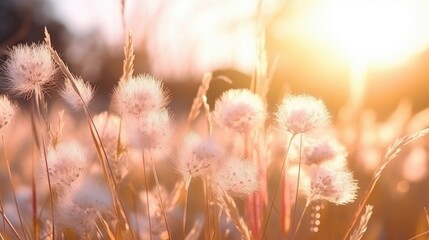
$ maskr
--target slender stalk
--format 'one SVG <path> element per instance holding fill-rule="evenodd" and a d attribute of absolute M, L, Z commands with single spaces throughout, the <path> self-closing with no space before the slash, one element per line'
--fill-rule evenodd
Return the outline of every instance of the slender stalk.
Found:
<path fill-rule="evenodd" d="M 97 229 L 98 236 L 100 236 L 102 240 L 104 240 L 105 239 L 101 230 L 98 225 L 99 224 L 94 223 L 95 227 L 96 225 L 96 231 Z M 89 237 L 88 238 L 89 240 Z"/>
<path fill-rule="evenodd" d="M 32 215 L 33 231 L 34 237 L 35 239 L 39 239 L 39 226 L 37 216 L 37 197 L 36 184 L 34 171 L 35 167 L 34 158 L 34 149 L 32 148 L 31 168 L 32 169 L 31 173 L 32 183 L 31 181 L 32 189 Z"/>
<path fill-rule="evenodd" d="M 408 240 L 412 240 L 416 239 L 425 235 L 428 235 L 429 233 L 429 231 L 424 231 L 426 232 L 423 232 L 413 237 L 408 239 Z"/>
<path fill-rule="evenodd" d="M 182 225 L 183 237 L 185 240 L 186 234 L 186 223 L 187 217 L 188 205 L 188 201 L 189 189 L 185 187 L 186 190 L 184 202 L 184 208 L 182 220 Z"/>
<path fill-rule="evenodd" d="M 307 210 L 311 202 L 312 201 L 308 200 L 307 199 L 306 204 L 302 212 L 296 228 L 294 232 L 293 237 L 290 239 L 295 239 L 298 232 L 300 228 L 302 221 Z"/>
<path fill-rule="evenodd" d="M 1 134 L 3 149 L 4 149 L 3 153 L 3 157 L 5 161 L 8 174 L 8 177 L 10 182 L 12 193 L 14 200 L 18 216 L 19 221 L 21 226 L 21 229 L 23 232 L 24 239 L 28 239 L 27 238 L 24 227 L 20 210 L 16 196 L 15 185 L 14 187 L 13 180 L 10 165 L 9 159 L 7 158 L 6 149 L 6 145 L 4 140 L 4 136 L 5 135 Z"/>
<path fill-rule="evenodd" d="M 208 201 L 210 209 L 210 218 L 211 220 L 213 232 L 211 238 L 212 240 L 216 238 L 215 237 L 217 238 L 218 234 L 217 233 L 219 229 L 218 224 L 217 217 L 216 205 L 212 204 L 214 196 L 213 198 L 213 196 L 210 183 L 207 188 L 208 192 L 208 197 L 209 201 Z"/>
<path fill-rule="evenodd" d="M 138 195 L 134 188 L 130 183 L 128 186 L 130 190 L 133 194 L 132 199 L 132 206 L 134 213 L 135 218 L 135 222 L 136 230 L 134 230 L 138 233 L 140 233 L 140 223 L 139 219 L 138 208 L 137 204 L 139 201 L 140 200 Z"/>
<path fill-rule="evenodd" d="M 350 234 L 360 215 L 363 210 L 365 205 L 369 198 L 370 194 L 374 188 L 375 187 L 375 183 L 374 179 L 372 179 L 369 186 L 364 195 L 363 199 L 359 205 L 352 222 L 349 227 L 345 235 L 344 236 L 343 240 L 346 240 L 347 238 Z"/>
<path fill-rule="evenodd" d="M 260 195 L 259 190 L 248 197 L 246 204 L 247 212 L 250 224 L 250 229 L 252 233 L 254 239 L 259 239 L 260 237 L 261 224 L 260 223 L 261 216 L 260 201 Z M 251 161 L 253 165 L 255 165 L 259 172 L 259 165 L 257 161 L 255 161 L 253 153 L 253 148 L 250 146 L 254 146 L 253 140 L 250 133 L 246 131 L 242 133 L 243 140 L 244 146 L 244 150 L 245 158 Z"/>
<path fill-rule="evenodd" d="M 7 217 L 3 211 L 2 210 L 1 214 L 3 218 L 7 224 L 9 226 L 16 237 L 21 240 L 22 239 L 18 232 L 17 231 L 13 226 L 10 221 Z"/>
<path fill-rule="evenodd" d="M 148 183 L 146 171 L 145 157 L 144 150 L 142 150 L 142 154 L 143 168 L 144 179 L 145 183 L 146 197 L 147 209 L 147 213 L 149 225 L 149 232 L 150 240 L 152 240 L 152 226 L 150 214 L 149 194 Z"/>
<path fill-rule="evenodd" d="M 294 223 L 295 225 L 296 211 L 298 203 L 298 196 L 300 179 L 301 167 L 302 142 L 302 132 L 300 135 L 299 158 L 298 167 L 298 169 L 297 182 L 295 196 L 295 203 L 293 208 L 292 221 L 292 226 L 291 230 L 293 231 L 294 227 L 295 229 Z M 296 228 L 295 233 L 296 235 L 297 230 Z"/>
<path fill-rule="evenodd" d="M 4 208 L 3 199 L 1 191 L 0 192 L 0 210 L 3 214 L 4 211 Z M 2 224 L 3 228 L 3 234 L 7 233 L 6 232 L 6 221 L 4 217 L 3 218 Z"/>
<path fill-rule="evenodd" d="M 103 173 L 108 183 L 112 193 L 112 197 L 114 201 L 115 205 L 115 210 L 121 218 L 120 220 L 124 220 L 125 227 L 128 231 L 130 226 L 128 216 L 126 215 L 122 200 L 120 196 L 115 178 L 112 170 L 104 147 L 99 134 L 92 119 L 92 117 L 89 111 L 88 107 L 83 99 L 75 82 L 75 78 L 58 54 L 53 48 L 51 42 L 50 35 L 45 27 L 45 41 L 50 50 L 53 59 L 59 66 L 64 75 L 69 79 L 72 84 L 73 88 L 78 95 L 82 102 L 83 108 L 88 121 L 89 126 L 92 139 L 96 148 L 99 159 L 103 168 Z M 133 65 L 131 63 L 128 73 L 132 74 Z M 130 231 L 133 240 L 135 237 L 132 231 Z"/>
<path fill-rule="evenodd" d="M 280 212 L 281 232 L 281 236 L 284 237 L 288 231 L 290 231 L 291 223 L 290 225 L 291 215 L 290 211 L 291 203 L 291 199 L 289 195 L 290 193 L 290 187 L 288 183 L 290 178 L 286 175 L 284 175 L 281 180 L 283 183 L 283 187 L 281 188 L 281 192 L 282 196 L 280 210 L 276 209 L 276 210 Z M 289 169 L 289 164 L 287 161 L 285 168 L 285 169 Z"/>
<path fill-rule="evenodd" d="M 264 226 L 263 231 L 262 239 L 265 239 L 265 236 L 268 224 L 270 219 L 271 213 L 273 209 L 274 204 L 279 188 L 283 173 L 284 172 L 288 154 L 294 138 L 296 135 L 295 133 L 291 138 L 288 144 L 284 160 L 281 167 L 280 173 L 277 179 L 274 195 L 269 208 L 267 219 Z"/>
<path fill-rule="evenodd" d="M 47 159 L 47 154 L 45 142 L 43 134 L 40 135 L 42 145 L 43 157 L 45 166 L 45 170 L 47 175 L 48 186 L 50 195 L 51 210 L 52 228 L 52 239 L 55 239 L 55 228 L 54 207 L 54 201 L 52 191 L 51 183 L 48 164 Z M 42 94 L 40 90 L 40 87 L 36 87 L 35 92 L 35 99 L 36 109 L 38 116 L 39 121 L 44 121 L 46 125 L 47 128 L 48 124 L 46 120 L 43 116 L 41 107 L 40 102 L 43 101 Z M 33 125 L 35 133 L 35 138 L 39 137 L 38 136 L 37 131 L 37 127 Z"/>
<path fill-rule="evenodd" d="M 151 151 L 149 152 L 150 156 L 150 159 L 151 161 L 154 174 L 154 176 L 157 188 L 160 201 L 162 210 L 163 216 L 165 223 L 168 235 L 168 239 L 171 239 L 171 234 L 167 218 L 166 214 L 165 207 L 162 197 L 161 192 L 159 180 L 157 173 L 156 167 L 152 157 Z"/>
<path fill-rule="evenodd" d="M 205 235 L 205 239 L 210 239 L 211 234 L 210 231 L 210 222 L 211 224 L 210 217 L 209 199 L 208 194 L 208 185 L 206 180 L 204 178 L 203 183 L 205 199 L 205 209 L 206 215 L 205 213 L 206 219 Z"/>

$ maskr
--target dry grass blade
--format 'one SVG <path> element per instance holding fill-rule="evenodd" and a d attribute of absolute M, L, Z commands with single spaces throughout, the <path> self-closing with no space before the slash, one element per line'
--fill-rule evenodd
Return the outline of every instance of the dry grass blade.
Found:
<path fill-rule="evenodd" d="M 227 194 L 228 193 L 223 193 L 221 199 L 220 205 L 225 212 L 227 216 L 231 219 L 238 231 L 240 232 L 242 239 L 249 240 L 251 239 L 251 234 L 245 222 L 239 213 L 236 205 L 232 197 Z"/>
<path fill-rule="evenodd" d="M 210 83 L 212 79 L 212 73 L 206 73 L 204 75 L 200 85 L 196 96 L 193 101 L 193 103 L 191 107 L 191 109 L 188 115 L 188 124 L 189 124 L 198 117 L 199 113 L 200 113 L 200 109 L 203 104 L 204 100 L 204 96 L 206 96 Z"/>
<path fill-rule="evenodd" d="M 424 207 L 425 213 L 426 221 L 429 227 L 429 215 L 428 211 L 426 207 Z"/>
<path fill-rule="evenodd" d="M 9 160 L 7 156 L 6 149 L 6 145 L 5 140 L 3 134 L 1 134 L 2 143 L 3 147 L 3 160 L 4 160 L 6 164 L 6 168 L 7 172 L 11 187 L 12 193 L 18 216 L 19 221 L 23 232 L 24 238 L 27 239 L 25 232 L 24 225 L 22 219 L 21 213 L 18 202 L 15 189 L 15 185 L 13 181 L 12 173 Z"/>
<path fill-rule="evenodd" d="M 101 215 L 102 214 L 98 213 L 98 217 L 100 220 L 106 232 L 109 237 L 109 239 L 110 239 L 114 240 L 115 238 L 113 233 L 110 228 L 108 224 Z"/>
<path fill-rule="evenodd" d="M 429 234 L 429 231 L 424 231 L 426 232 L 423 232 L 413 237 L 408 239 L 409 240 L 414 240 Z M 425 212 L 426 220 L 429 226 L 429 215 L 426 207 L 424 208 Z"/>
<path fill-rule="evenodd" d="M 58 125 L 56 130 L 52 132 L 52 134 L 48 137 L 50 137 L 50 141 L 51 143 L 54 148 L 58 145 L 61 139 L 62 133 L 63 130 L 65 125 L 64 116 L 64 110 L 62 110 L 58 112 Z"/>
<path fill-rule="evenodd" d="M 186 235 L 185 240 L 195 240 L 199 239 L 200 236 L 202 231 L 203 225 L 203 221 L 201 220 L 196 220 L 194 223 L 192 228 L 190 232 Z"/>
<path fill-rule="evenodd" d="M 161 208 L 162 214 L 165 224 L 168 235 L 168 238 L 171 239 L 171 233 L 167 217 L 166 210 L 163 198 L 162 199 L 162 194 L 159 180 L 157 170 L 155 164 L 155 163 L 152 157 L 152 153 L 150 151 L 150 159 L 154 176 L 155 181 L 158 192 L 158 195 Z"/>
<path fill-rule="evenodd" d="M 179 200 L 184 186 L 184 182 L 180 181 L 178 182 L 177 182 L 172 190 L 172 194 L 171 192 L 169 199 L 165 202 L 165 207 L 167 212 L 169 212 L 173 210 Z"/>
<path fill-rule="evenodd" d="M 117 212 L 117 216 L 120 216 L 119 222 L 125 230 L 129 231 L 129 221 L 127 217 L 121 200 L 119 194 L 113 172 L 109 163 L 107 155 L 99 134 L 92 119 L 92 117 L 85 102 L 82 97 L 76 85 L 76 79 L 70 71 L 62 59 L 61 59 L 56 50 L 54 50 L 51 44 L 50 35 L 45 27 L 45 41 L 51 53 L 53 59 L 59 66 L 64 75 L 69 79 L 72 84 L 74 90 L 81 100 L 85 114 L 87 118 L 88 123 L 92 139 L 96 148 L 98 156 L 100 160 L 102 167 L 104 175 L 111 189 L 112 197 L 115 204 L 115 208 Z M 132 238 L 135 239 L 132 231 L 130 231 Z"/>
<path fill-rule="evenodd" d="M 228 77 L 224 76 L 218 76 L 214 78 L 213 77 L 212 73 L 206 73 L 203 77 L 196 96 L 193 101 L 190 111 L 188 115 L 187 125 L 187 129 L 191 123 L 197 118 L 201 111 L 201 107 L 203 107 L 206 114 L 209 131 L 210 134 L 211 132 L 212 126 L 210 114 L 210 107 L 208 103 L 207 102 L 207 97 L 206 95 L 209 88 L 209 86 L 212 80 L 217 79 L 223 80 L 227 83 L 232 84 L 232 82 Z"/>
<path fill-rule="evenodd" d="M 251 90 L 257 94 L 261 96 L 262 96 L 262 92 L 264 87 L 266 86 L 262 85 L 266 82 L 267 78 L 267 70 L 268 68 L 265 45 L 265 30 L 263 26 L 262 20 L 260 20 L 260 33 L 258 38 L 257 55 L 257 62 L 254 74 L 252 78 L 251 86 Z"/>
<path fill-rule="evenodd" d="M 429 132 L 429 128 L 425 128 L 425 129 L 419 131 L 415 133 L 396 140 L 387 150 L 386 154 L 383 161 L 381 163 L 376 172 L 374 176 L 378 178 L 383 170 L 389 162 L 393 159 L 401 152 L 404 147 L 418 139 L 428 134 Z"/>
<path fill-rule="evenodd" d="M 386 152 L 385 157 L 379 165 L 376 170 L 369 184 L 362 201 L 359 205 L 354 217 L 344 236 L 344 240 L 349 236 L 353 228 L 362 212 L 364 207 L 368 200 L 370 195 L 374 189 L 375 185 L 381 176 L 382 171 L 384 170 L 388 163 L 392 160 L 402 151 L 404 147 L 413 142 L 423 137 L 429 133 L 429 128 L 426 128 L 414 133 L 406 136 L 397 140 L 391 145 L 388 148 Z"/>
<path fill-rule="evenodd" d="M 123 65 L 123 73 L 120 79 L 124 81 L 125 81 L 131 78 L 133 74 L 134 70 L 134 61 L 135 57 L 133 45 L 132 33 L 130 32 L 129 31 L 127 37 L 126 42 L 124 48 L 124 56 L 125 54 Z"/>
<path fill-rule="evenodd" d="M 14 234 L 18 239 L 22 239 L 18 232 L 17 231 L 11 223 L 10 221 L 4 213 L 3 210 L 0 214 L 1 214 L 4 221 L 6 221 L 7 225 L 10 227 Z"/>
<path fill-rule="evenodd" d="M 49 123 L 46 117 L 42 114 L 40 102 L 44 103 L 43 96 L 36 87 L 34 102 L 33 107 L 32 105 L 31 123 L 34 140 L 38 149 L 42 151 L 43 160 L 47 178 L 49 193 L 49 197 L 51 208 L 51 218 L 53 226 L 55 226 L 54 209 L 54 200 L 49 171 L 48 172 L 47 153 L 47 149 L 45 141 L 44 135 L 38 133 L 35 119 L 34 114 L 35 110 L 37 112 L 39 121 L 44 121 L 46 125 L 48 134 L 51 134 L 49 129 Z M 55 227 L 52 227 L 52 238 L 55 239 Z M 33 196 L 33 210 L 35 210 L 35 200 L 35 196 Z M 35 192 L 33 186 L 33 193 Z M 34 179 L 33 182 L 34 185 Z"/>
<path fill-rule="evenodd" d="M 368 223 L 370 219 L 373 212 L 373 206 L 371 205 L 367 205 L 365 209 L 365 213 L 362 215 L 358 226 L 352 234 L 350 238 L 350 240 L 358 240 L 362 239 L 363 236 L 367 229 Z"/>
<path fill-rule="evenodd" d="M 126 1 L 124 0 L 120 0 L 121 14 L 122 26 L 125 31 L 126 27 L 126 23 L 125 14 L 125 9 Z"/>
<path fill-rule="evenodd" d="M 424 231 L 426 232 L 423 232 L 413 237 L 408 239 L 409 240 L 414 240 L 426 235 L 429 235 L 429 231 Z"/>

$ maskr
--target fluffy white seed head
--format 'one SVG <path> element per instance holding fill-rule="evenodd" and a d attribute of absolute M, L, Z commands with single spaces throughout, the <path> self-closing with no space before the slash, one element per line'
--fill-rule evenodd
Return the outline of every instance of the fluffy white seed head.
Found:
<path fill-rule="evenodd" d="M 157 79 L 150 75 L 139 75 L 130 79 L 126 81 L 121 81 L 117 87 L 114 92 L 114 100 L 117 111 L 121 114 L 125 116 L 132 116 L 137 117 L 150 111 L 157 111 L 162 108 L 166 105 L 166 98 L 164 93 L 162 89 L 162 85 L 161 81 Z"/>
<path fill-rule="evenodd" d="M 341 169 L 335 169 L 323 167 L 317 167 L 311 169 L 309 173 L 309 182 L 302 185 L 303 191 L 307 197 L 309 201 L 326 200 L 335 204 L 339 205 L 343 205 L 354 201 L 356 197 L 358 188 L 357 183 L 353 178 L 352 173 L 347 170 Z"/>
<path fill-rule="evenodd" d="M 10 57 L 5 64 L 5 72 L 8 83 L 7 88 L 14 94 L 18 96 L 30 96 L 36 89 L 41 90 L 46 86 L 52 83 L 53 76 L 55 75 L 56 70 L 56 66 L 52 58 L 49 50 L 47 46 L 43 44 L 34 44 L 30 45 L 18 45 L 13 47 L 10 51 Z"/>
<path fill-rule="evenodd" d="M 3 95 L 1 95 L 0 98 L 0 129 L 3 129 L 11 120 L 15 114 L 16 110 L 16 106 L 11 102 L 7 96 Z"/>
<path fill-rule="evenodd" d="M 86 209 L 92 209 L 98 212 L 105 211 L 109 209 L 112 205 L 112 199 L 111 195 L 107 186 L 100 181 L 89 177 L 82 179 L 77 182 L 69 193 L 69 198 L 73 203 L 81 208 Z"/>
<path fill-rule="evenodd" d="M 280 105 L 276 114 L 277 122 L 280 129 L 285 130 L 293 134 L 306 133 L 325 127 L 331 124 L 331 118 L 329 113 L 324 103 L 320 100 L 308 95 L 297 95 L 295 96 L 289 96 L 285 97 Z"/>
<path fill-rule="evenodd" d="M 65 194 L 60 196 L 60 203 L 57 208 L 56 211 L 58 222 L 61 226 L 73 229 L 78 234 L 81 236 L 86 236 L 95 229 L 94 221 L 97 219 L 97 213 L 102 213 L 108 211 L 112 206 L 112 199 L 108 188 L 102 182 L 92 178 L 87 177 L 81 179 L 73 184 L 73 187 L 68 190 Z"/>
<path fill-rule="evenodd" d="M 71 187 L 73 183 L 74 183 L 80 179 L 85 175 L 85 169 L 87 165 L 87 154 L 84 148 L 77 142 L 71 141 L 69 142 L 64 142 L 58 145 L 56 149 L 52 148 L 48 149 L 47 155 L 48 171 L 50 178 L 51 183 L 53 188 L 60 190 L 66 187 Z"/>
<path fill-rule="evenodd" d="M 84 82 L 82 78 L 74 78 L 76 79 L 75 83 L 78 91 L 82 98 L 82 100 L 79 96 L 73 87 L 73 86 L 70 80 L 68 79 L 65 80 L 65 84 L 63 88 L 60 92 L 61 97 L 62 97 L 67 104 L 74 110 L 79 110 L 83 108 L 83 104 L 84 102 L 86 106 L 88 106 L 94 95 L 94 93 L 93 89 L 89 83 L 88 82 Z"/>
<path fill-rule="evenodd" d="M 234 89 L 226 91 L 216 102 L 213 114 L 218 124 L 238 132 L 247 132 L 254 128 L 260 126 L 264 123 L 266 115 L 266 109 L 264 104 L 260 97 L 245 89 Z"/>
<path fill-rule="evenodd" d="M 212 180 L 216 191 L 221 192 L 226 192 L 232 196 L 245 197 L 251 194 L 258 189 L 258 183 L 257 170 L 255 166 L 248 162 L 238 159 L 234 158 L 226 162 L 224 166 L 220 169 L 216 171 L 212 174 Z"/>
<path fill-rule="evenodd" d="M 347 152 L 346 148 L 333 137 L 322 137 L 318 136 L 317 138 L 306 136 L 305 141 L 303 141 L 301 147 L 299 141 L 295 141 L 292 145 L 291 149 L 288 156 L 292 162 L 298 162 L 300 157 L 302 163 L 309 165 L 315 164 L 318 165 L 328 161 L 336 161 L 345 163 L 347 156 Z"/>
<path fill-rule="evenodd" d="M 213 171 L 217 170 L 221 163 L 224 155 L 223 150 L 214 139 L 210 138 L 202 138 L 196 134 L 192 133 L 187 135 L 185 139 L 181 149 L 179 153 L 177 164 L 177 168 L 186 181 L 194 177 L 203 177 Z"/>
<path fill-rule="evenodd" d="M 167 110 L 160 110 L 158 111 L 152 111 L 148 113 L 144 116 L 137 118 L 130 118 L 124 119 L 125 130 L 128 144 L 139 149 L 152 149 L 161 147 L 168 142 L 171 132 L 170 130 L 169 115 Z"/>

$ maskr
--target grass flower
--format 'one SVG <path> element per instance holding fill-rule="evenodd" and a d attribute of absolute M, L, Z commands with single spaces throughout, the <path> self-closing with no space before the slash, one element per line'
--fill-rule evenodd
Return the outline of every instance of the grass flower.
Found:
<path fill-rule="evenodd" d="M 50 52 L 46 45 L 42 44 L 33 44 L 31 45 L 17 45 L 10 50 L 10 58 L 5 62 L 4 69 L 8 83 L 7 89 L 17 96 L 29 96 L 36 91 L 42 91 L 43 88 L 51 84 L 56 71 L 56 67 L 54 61 L 52 60 Z"/>
<path fill-rule="evenodd" d="M 306 133 L 312 132 L 314 130 L 323 128 L 331 124 L 331 120 L 330 115 L 326 107 L 322 101 L 308 95 L 297 95 L 295 96 L 288 96 L 284 98 L 277 111 L 276 114 L 277 121 L 279 128 L 287 131 L 293 134 Z"/>
<path fill-rule="evenodd" d="M 237 132 L 247 132 L 254 128 L 260 126 L 264 123 L 266 115 L 266 109 L 264 104 L 260 97 L 245 89 L 232 89 L 224 93 L 216 102 L 213 114 L 215 119 L 219 125 L 226 127 Z"/>
<path fill-rule="evenodd" d="M 84 82 L 82 78 L 76 78 L 75 84 L 76 84 L 77 89 L 79 92 L 80 96 L 78 95 L 69 79 L 66 79 L 65 84 L 63 88 L 60 92 L 61 97 L 62 97 L 69 106 L 74 110 L 78 110 L 83 108 L 84 103 L 87 107 L 94 96 L 94 92 L 92 88 L 88 82 Z"/>
<path fill-rule="evenodd" d="M 47 155 L 48 171 L 50 178 L 51 183 L 53 188 L 58 189 L 63 189 L 66 187 L 71 187 L 73 183 L 82 178 L 85 174 L 85 169 L 87 165 L 87 154 L 84 148 L 78 143 L 73 141 L 60 143 L 55 149 L 53 148 L 48 149 Z"/>
<path fill-rule="evenodd" d="M 244 161 L 240 159 L 232 158 L 227 161 L 223 167 L 212 174 L 212 180 L 215 186 L 217 191 L 222 192 L 226 192 L 232 196 L 245 197 L 251 194 L 257 190 L 258 186 L 258 179 L 257 175 L 258 173 L 256 167 L 248 162 Z"/>
<path fill-rule="evenodd" d="M 108 190 L 108 188 L 98 181 L 91 178 L 84 178 L 74 184 L 70 191 L 64 194 L 60 200 L 61 201 L 56 211 L 58 218 L 58 223 L 60 226 L 73 229 L 80 237 L 90 237 L 91 232 L 95 230 L 95 223 L 98 213 L 102 213 L 109 210 L 112 205 L 111 196 Z"/>
<path fill-rule="evenodd" d="M 134 66 L 134 52 L 130 33 L 124 50 L 125 56 L 122 75 L 111 99 L 115 113 L 109 110 L 94 116 L 89 108 L 84 114 L 70 115 L 64 120 L 62 109 L 56 119 L 57 108 L 44 98 L 43 92 L 52 85 L 57 67 L 66 77 L 65 83 L 58 93 L 73 110 L 78 110 L 92 102 L 94 93 L 91 85 L 74 75 L 52 47 L 48 31 L 45 31 L 45 44 L 19 45 L 10 49 L 10 55 L 2 66 L 6 93 L 19 97 L 29 97 L 34 94 L 31 110 L 23 113 L 15 131 L 4 131 L 3 145 L 0 149 L 4 166 L 0 168 L 0 179 L 9 178 L 11 185 L 4 184 L 0 197 L 0 235 L 7 239 L 171 239 L 175 238 L 186 239 L 294 239 L 323 238 L 328 231 L 335 239 L 344 231 L 330 231 L 344 222 L 329 218 L 345 213 L 352 218 L 343 239 L 361 239 L 366 231 L 375 236 L 369 221 L 373 208 L 366 204 L 383 174 L 402 173 L 406 181 L 394 182 L 395 186 L 388 192 L 403 196 L 427 175 L 425 165 L 428 128 L 399 139 L 389 146 L 372 140 L 382 139 L 389 131 L 404 132 L 426 126 L 427 110 L 411 118 L 411 106 L 394 114 L 386 123 L 378 125 L 375 114 L 365 114 L 365 109 L 356 109 L 356 119 L 350 122 L 339 113 L 340 127 L 335 129 L 328 110 L 322 101 L 309 95 L 292 95 L 284 98 L 271 119 L 268 115 L 266 98 L 272 74 L 266 69 L 265 53 L 261 54 L 250 86 L 252 90 L 242 89 L 228 90 L 220 96 L 211 112 L 207 92 L 211 81 L 223 77 L 206 74 L 187 117 L 172 119 L 166 106 L 168 100 L 161 81 L 150 75 L 133 76 Z M 354 202 L 359 187 L 347 165 L 348 149 L 357 157 L 365 153 L 366 147 L 380 153 L 387 148 L 387 153 L 370 179 L 367 190 L 353 215 L 348 208 L 339 208 L 339 214 L 320 215 L 334 207 Z M 0 131 L 9 125 L 18 107 L 5 95 L 0 95 Z M 99 162 L 89 157 L 81 142 L 63 139 L 92 138 Z M 402 168 L 385 172 L 387 165 L 404 151 L 409 154 L 404 163 L 399 162 L 392 167 Z M 33 162 L 37 153 L 43 153 L 40 168 Z M 177 154 L 172 161 L 158 161 L 171 157 L 177 150 Z M 196 185 L 190 185 L 191 178 L 200 178 Z M 428 233 L 424 232 L 415 237 L 400 235 L 406 239 L 416 238 Z M 349 141 L 344 146 L 336 136 Z M 89 130 L 79 118 L 88 120 Z M 40 169 L 40 185 L 35 174 Z M 258 52 L 264 52 L 262 40 Z M 121 1 L 122 10 L 126 9 L 125 1 Z M 206 117 L 198 118 L 203 110 Z M 377 198 L 385 197 L 381 191 Z M 380 181 L 384 185 L 392 181 Z M 172 126 L 178 127 L 174 133 Z"/>
<path fill-rule="evenodd" d="M 167 99 L 163 90 L 161 81 L 150 75 L 140 75 L 130 79 L 126 81 L 121 81 L 118 86 L 114 91 L 114 101 L 117 111 L 124 116 L 131 116 L 138 117 L 141 115 L 151 111 L 157 111 L 161 109 L 166 105 Z"/>
<path fill-rule="evenodd" d="M 128 139 L 128 144 L 135 147 L 139 149 L 152 149 L 156 148 L 161 147 L 168 142 L 171 133 L 170 130 L 170 124 L 169 115 L 167 110 L 163 110 L 159 111 L 155 111 L 149 112 L 145 117 L 126 119 L 125 126 L 126 135 Z"/>
<path fill-rule="evenodd" d="M 338 169 L 322 167 L 317 167 L 310 169 L 308 181 L 303 181 L 302 188 L 303 192 L 307 197 L 307 201 L 312 202 L 318 200 L 326 200 L 333 203 L 337 205 L 343 205 L 354 201 L 356 197 L 358 187 L 356 182 L 353 178 L 352 173 L 346 170 L 342 169 Z"/>
<path fill-rule="evenodd" d="M 345 165 L 346 158 L 347 156 L 347 152 L 344 146 L 331 136 L 318 136 L 314 137 L 307 137 L 305 142 L 304 140 L 300 148 L 300 143 L 294 142 L 288 157 L 292 162 L 298 162 L 300 156 L 303 164 L 310 165 L 314 164 L 319 165 L 325 162 L 330 161 L 335 161 L 335 160 L 343 162 L 343 165 Z M 299 152 L 301 148 L 301 156 Z"/>
<path fill-rule="evenodd" d="M 217 168 L 220 164 L 224 155 L 221 147 L 211 138 L 202 138 L 195 134 L 189 134 L 185 139 L 180 151 L 176 165 L 177 169 L 181 173 L 185 180 L 185 182 L 188 182 L 188 179 L 196 177 L 204 176 L 211 173 L 213 170 L 217 170 Z"/>
<path fill-rule="evenodd" d="M 11 102 L 7 96 L 3 95 L 1 95 L 0 98 L 0 129 L 3 129 L 11 120 L 15 114 L 16 110 L 16 106 Z"/>

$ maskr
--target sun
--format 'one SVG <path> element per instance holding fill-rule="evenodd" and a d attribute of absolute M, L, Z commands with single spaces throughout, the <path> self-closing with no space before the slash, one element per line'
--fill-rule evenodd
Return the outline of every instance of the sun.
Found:
<path fill-rule="evenodd" d="M 319 20 L 328 40 L 340 48 L 346 54 L 353 59 L 365 62 L 368 64 L 385 65 L 395 64 L 403 61 L 423 50 L 429 45 L 429 2 L 421 0 L 396 1 L 394 0 L 365 0 L 359 1 L 329 0 L 319 6 Z"/>

